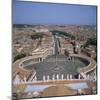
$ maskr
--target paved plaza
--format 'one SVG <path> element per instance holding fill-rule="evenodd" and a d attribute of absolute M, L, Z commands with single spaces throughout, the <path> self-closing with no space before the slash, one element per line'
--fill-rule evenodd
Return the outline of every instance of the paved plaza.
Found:
<path fill-rule="evenodd" d="M 80 61 L 75 61 L 75 62 L 71 60 L 69 60 L 65 57 L 67 56 L 62 55 L 58 55 L 56 60 L 55 58 L 56 57 L 52 55 L 52 56 L 47 57 L 47 59 L 46 59 L 42 62 L 37 63 L 35 64 L 31 64 L 29 67 L 29 65 L 23 68 L 30 69 L 35 69 L 36 71 L 37 80 L 43 80 L 43 76 L 49 76 L 49 79 L 52 79 L 53 75 L 54 76 L 56 80 L 58 78 L 56 77 L 59 73 L 59 75 L 60 80 L 63 74 L 63 78 L 66 78 L 67 76 L 67 74 L 69 74 L 73 75 L 73 78 L 75 78 L 75 75 L 79 74 L 78 69 L 86 66 L 85 63 L 84 63 Z"/>

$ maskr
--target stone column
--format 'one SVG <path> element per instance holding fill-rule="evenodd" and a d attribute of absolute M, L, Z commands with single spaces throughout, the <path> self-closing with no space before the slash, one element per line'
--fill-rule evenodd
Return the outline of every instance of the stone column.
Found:
<path fill-rule="evenodd" d="M 70 79 L 72 79 L 72 74 L 70 74 Z"/>
<path fill-rule="evenodd" d="M 67 80 L 69 80 L 69 74 L 67 74 Z"/>
<path fill-rule="evenodd" d="M 62 73 L 61 77 L 62 81 L 64 79 L 64 75 Z"/>
<path fill-rule="evenodd" d="M 46 79 L 44 74 L 43 79 L 44 82 Z"/>
<path fill-rule="evenodd" d="M 55 80 L 55 75 L 53 73 L 52 80 Z"/>
<path fill-rule="evenodd" d="M 57 74 L 57 80 L 59 80 L 59 74 Z"/>
<path fill-rule="evenodd" d="M 47 76 L 47 80 L 50 80 L 49 75 Z"/>
<path fill-rule="evenodd" d="M 78 79 L 80 79 L 81 75 L 80 77 L 80 73 L 78 76 Z"/>

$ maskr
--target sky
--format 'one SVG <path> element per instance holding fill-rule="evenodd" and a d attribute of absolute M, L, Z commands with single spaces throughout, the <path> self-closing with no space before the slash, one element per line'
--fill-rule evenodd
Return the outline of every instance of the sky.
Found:
<path fill-rule="evenodd" d="M 64 4 L 48 3 L 33 2 L 17 1 L 14 0 L 13 3 L 13 17 L 12 15 L 13 20 L 13 24 L 61 24 L 61 25 L 69 24 L 73 25 L 71 24 L 86 25 L 96 25 L 96 6 L 79 5 Z"/>

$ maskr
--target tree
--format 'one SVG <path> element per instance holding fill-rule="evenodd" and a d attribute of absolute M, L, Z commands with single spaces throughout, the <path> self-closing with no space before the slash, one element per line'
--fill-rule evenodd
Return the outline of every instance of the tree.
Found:
<path fill-rule="evenodd" d="M 14 62 L 19 59 L 26 57 L 26 54 L 24 53 L 21 53 L 17 54 L 14 58 Z"/>
<path fill-rule="evenodd" d="M 39 39 L 43 38 L 43 34 L 41 33 L 34 32 L 36 33 L 32 33 L 31 38 L 34 39 Z"/>
<path fill-rule="evenodd" d="M 80 47 L 84 48 L 89 47 L 87 46 L 91 45 L 97 46 L 97 41 L 96 37 L 91 37 L 93 38 L 88 38 L 87 41 Z"/>
<path fill-rule="evenodd" d="M 52 30 L 54 31 L 51 31 L 53 35 L 58 35 L 65 38 L 66 39 L 70 38 L 70 39 L 74 40 L 75 38 L 75 36 L 66 32 L 61 31 L 57 30 Z"/>

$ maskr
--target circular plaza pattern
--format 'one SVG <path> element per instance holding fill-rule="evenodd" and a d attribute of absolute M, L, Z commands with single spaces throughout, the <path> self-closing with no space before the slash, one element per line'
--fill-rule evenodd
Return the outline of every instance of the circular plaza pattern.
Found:
<path fill-rule="evenodd" d="M 84 59 L 80 58 L 76 58 L 72 57 L 72 59 L 68 59 L 66 56 L 62 55 L 58 55 L 56 59 L 54 55 L 50 56 L 49 56 L 41 62 L 33 64 L 31 63 L 30 65 L 29 62 L 25 63 L 26 64 L 22 63 L 24 64 L 24 68 L 28 70 L 36 70 L 37 81 L 38 80 L 43 80 L 43 76 L 48 76 L 50 80 L 51 78 L 52 80 L 53 75 L 57 76 L 59 73 L 59 76 L 60 80 L 63 74 L 63 78 L 66 78 L 67 74 L 69 74 L 73 75 L 73 77 L 74 79 L 76 75 L 80 73 L 77 71 L 81 68 L 82 68 L 88 65 L 89 63 L 88 61 Z M 57 77 L 54 78 L 57 79 Z M 84 60 L 85 60 L 85 64 L 84 61 Z"/>
<path fill-rule="evenodd" d="M 81 75 L 84 79 L 86 74 L 87 73 L 95 69 L 96 67 L 96 62 L 92 59 L 83 55 L 72 54 L 71 56 L 70 54 L 70 58 L 64 55 L 57 55 L 57 57 L 54 55 L 49 55 L 44 59 L 40 60 L 41 55 L 34 57 L 36 56 L 31 56 L 23 58 L 20 60 L 14 63 L 15 67 L 19 68 L 20 70 L 20 74 L 22 70 L 22 75 L 25 76 L 27 75 L 27 79 L 28 80 L 34 80 L 35 77 L 37 81 L 48 80 L 65 79 L 67 78 L 65 77 L 70 77 L 71 74 L 72 75 L 71 78 L 76 79 L 77 79 L 79 74 L 81 74 Z M 23 74 L 24 73 L 25 74 L 26 74 L 26 75 L 24 75 Z M 45 77 L 45 79 L 42 78 Z M 28 75 L 27 74 L 27 73 L 29 73 Z M 69 76 L 67 76 L 68 74 Z"/>

